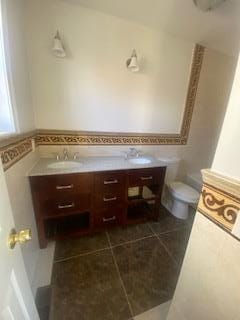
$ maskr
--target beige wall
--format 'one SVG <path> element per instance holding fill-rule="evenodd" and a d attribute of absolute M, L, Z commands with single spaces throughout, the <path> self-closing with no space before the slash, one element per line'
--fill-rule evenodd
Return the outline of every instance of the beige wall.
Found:
<path fill-rule="evenodd" d="M 179 149 L 180 156 L 185 160 L 183 164 L 183 171 L 192 172 L 198 171 L 203 168 L 207 168 L 211 166 L 212 161 L 215 151 L 226 109 L 231 89 L 237 61 L 234 59 L 213 50 L 207 49 L 206 52 L 203 64 L 196 101 L 189 138 L 187 145 Z"/>
<path fill-rule="evenodd" d="M 239 320 L 240 291 L 239 287 L 240 279 L 240 243 L 231 236 L 211 222 L 201 214 L 197 212 L 181 272 L 171 307 L 168 315 L 167 320 L 223 320 Z"/>
<path fill-rule="evenodd" d="M 179 133 L 184 109 L 194 44 L 133 22 L 108 15 L 67 2 L 55 0 L 30 0 L 28 5 L 27 26 L 31 75 L 36 124 L 38 128 L 120 132 Z M 54 57 L 51 52 L 52 39 L 57 28 L 63 33 L 63 39 L 66 45 L 67 58 L 60 60 Z M 130 73 L 126 67 L 126 61 L 131 54 L 134 47 L 137 51 L 141 68 L 139 73 Z"/>
<path fill-rule="evenodd" d="M 212 167 L 216 171 L 237 179 L 240 179 L 240 148 L 239 144 L 240 138 L 240 101 L 239 97 L 240 75 L 240 61 L 239 59 L 238 68 L 236 74 L 230 99 L 228 108 L 224 122 L 220 138 L 218 144 Z"/>
<path fill-rule="evenodd" d="M 211 222 L 201 214 L 197 213 L 194 223 L 183 265 L 171 308 L 167 320 L 199 320 L 206 319 L 213 320 L 226 319 L 239 320 L 240 292 L 239 286 L 240 280 L 240 242 Z M 226 115 L 212 166 L 212 170 L 220 172 L 223 175 L 240 180 L 240 172 L 239 168 L 240 158 L 240 128 L 239 124 L 240 114 L 239 108 L 240 102 L 239 88 L 240 82 L 240 63 L 238 65 Z M 239 234 L 239 230 L 235 229 L 235 233 Z"/>
<path fill-rule="evenodd" d="M 236 60 L 218 52 L 207 49 L 205 54 L 196 101 L 190 132 L 188 143 L 186 146 L 138 146 L 138 149 L 142 149 L 145 152 L 153 154 L 160 157 L 166 157 L 170 156 L 182 158 L 180 169 L 180 177 L 184 178 L 185 174 L 198 172 L 203 168 L 210 167 L 215 151 L 217 142 L 225 112 L 236 64 Z M 80 147 L 69 147 L 71 152 L 79 151 L 83 156 L 88 154 L 93 155 L 121 155 L 123 151 L 127 150 L 128 146 L 117 147 L 109 147 L 97 146 L 91 147 L 82 146 Z M 40 154 L 43 156 L 48 156 L 58 152 L 64 147 L 40 147 Z"/>
<path fill-rule="evenodd" d="M 25 0 L 9 0 L 3 1 L 4 15 L 4 36 L 5 36 L 7 59 L 9 63 L 10 82 L 10 86 L 16 121 L 17 132 L 23 132 L 31 130 L 35 128 L 33 110 L 31 96 L 31 87 L 29 79 L 29 68 L 26 50 L 25 33 L 25 27 L 24 23 L 25 19 Z"/>
<path fill-rule="evenodd" d="M 108 15 L 67 2 L 52 0 L 27 0 L 27 13 L 26 22 L 33 97 L 36 124 L 38 128 L 123 131 L 178 132 L 180 125 L 186 91 L 193 44 L 114 16 Z M 225 111 L 236 63 L 235 59 L 215 51 L 207 49 L 203 65 L 188 144 L 184 146 L 169 146 L 141 147 L 142 150 L 161 156 L 176 156 L 183 159 L 180 168 L 180 174 L 183 178 L 186 172 L 195 172 L 211 164 Z M 51 55 L 52 38 L 57 28 L 62 32 L 68 55 L 67 59 L 59 60 Z M 135 46 L 138 50 L 143 67 L 139 74 L 131 74 L 125 67 L 125 61 Z M 82 147 L 76 148 L 83 154 L 119 154 L 127 147 L 111 147 Z M 60 149 L 43 147 L 39 149 L 42 154 L 47 155 Z"/>

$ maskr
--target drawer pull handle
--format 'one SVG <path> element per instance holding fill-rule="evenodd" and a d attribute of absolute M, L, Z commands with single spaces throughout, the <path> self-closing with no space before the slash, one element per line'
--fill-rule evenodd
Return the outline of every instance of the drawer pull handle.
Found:
<path fill-rule="evenodd" d="M 75 186 L 72 184 L 70 185 L 60 185 L 62 186 L 58 185 L 57 184 L 56 189 L 59 190 L 67 189 L 71 189 Z"/>
<path fill-rule="evenodd" d="M 142 182 L 143 181 L 148 180 L 152 180 L 154 178 L 151 176 L 147 177 L 141 177 Z"/>
<path fill-rule="evenodd" d="M 117 197 L 107 198 L 104 197 L 103 200 L 105 202 L 109 202 L 118 200 L 117 199 Z"/>
<path fill-rule="evenodd" d="M 118 180 L 116 179 L 114 180 L 106 180 L 104 181 L 104 185 L 113 184 L 117 184 L 118 182 Z"/>
<path fill-rule="evenodd" d="M 111 216 L 113 217 L 107 218 L 103 217 L 103 222 L 108 222 L 116 220 L 116 216 Z"/>
<path fill-rule="evenodd" d="M 58 205 L 58 209 L 64 209 L 71 208 L 75 206 L 74 202 L 71 203 L 66 205 Z"/>

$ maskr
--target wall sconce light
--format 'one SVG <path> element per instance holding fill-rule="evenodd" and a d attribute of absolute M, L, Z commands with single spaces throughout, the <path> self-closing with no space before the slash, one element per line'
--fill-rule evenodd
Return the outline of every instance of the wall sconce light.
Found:
<path fill-rule="evenodd" d="M 55 56 L 59 58 L 63 58 L 66 57 L 66 53 L 60 37 L 59 31 L 57 31 L 55 36 L 54 39 L 53 44 L 52 51 L 54 55 Z"/>
<path fill-rule="evenodd" d="M 200 10 L 205 11 L 209 11 L 213 10 L 219 6 L 227 0 L 193 0 L 194 3 Z"/>
<path fill-rule="evenodd" d="M 137 57 L 137 54 L 135 48 L 132 53 L 131 58 L 128 59 L 126 63 L 128 69 L 133 72 L 138 72 L 140 69 Z"/>

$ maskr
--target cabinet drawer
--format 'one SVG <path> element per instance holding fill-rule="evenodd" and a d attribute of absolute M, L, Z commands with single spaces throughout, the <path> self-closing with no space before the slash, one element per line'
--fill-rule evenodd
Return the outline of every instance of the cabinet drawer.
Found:
<path fill-rule="evenodd" d="M 131 170 L 131 172 L 129 172 L 129 186 L 131 187 L 136 186 L 140 186 L 156 184 L 159 180 L 160 177 L 159 174 L 158 170 L 157 170 L 153 168 L 146 168 L 148 169 L 143 169 Z"/>
<path fill-rule="evenodd" d="M 125 190 L 118 190 L 116 191 L 110 191 L 102 192 L 104 191 L 96 192 L 94 195 L 94 208 L 110 208 L 116 206 L 116 205 L 124 203 L 125 199 Z"/>
<path fill-rule="evenodd" d="M 80 213 L 86 211 L 90 211 L 91 203 L 91 195 L 89 194 L 83 194 L 79 195 L 73 194 L 71 195 L 65 195 L 60 197 L 56 197 L 48 199 L 42 204 L 42 212 L 44 212 L 44 215 L 49 217 L 50 216 L 59 216 L 69 214 Z"/>
<path fill-rule="evenodd" d="M 42 193 L 50 195 L 65 194 L 88 193 L 91 191 L 93 184 L 93 174 L 84 173 L 82 174 L 74 174 L 56 175 L 36 177 L 31 177 L 31 185 L 34 190 Z"/>
<path fill-rule="evenodd" d="M 125 208 L 120 206 L 115 206 L 117 207 L 105 209 L 96 211 L 94 214 L 94 227 L 99 228 L 109 227 L 112 226 L 119 225 L 123 224 L 124 218 L 126 214 L 126 210 Z"/>
<path fill-rule="evenodd" d="M 94 183 L 96 192 L 103 192 L 115 191 L 124 190 L 126 186 L 126 175 L 122 172 L 115 172 L 109 171 L 111 172 L 96 173 L 94 179 Z"/>

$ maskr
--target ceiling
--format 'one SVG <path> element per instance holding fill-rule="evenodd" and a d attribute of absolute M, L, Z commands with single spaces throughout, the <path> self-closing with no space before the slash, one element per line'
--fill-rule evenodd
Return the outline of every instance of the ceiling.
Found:
<path fill-rule="evenodd" d="M 200 43 L 210 48 L 215 49 L 230 55 L 237 55 L 240 48 L 240 0 L 228 0 L 215 10 L 210 12 L 203 12 L 196 8 L 192 0 L 103 0 L 60 0 L 73 3 L 96 10 L 126 19 L 129 19 L 135 22 L 143 24 L 150 27 L 159 28 L 164 31 L 176 36 L 182 37 L 188 40 Z"/>

